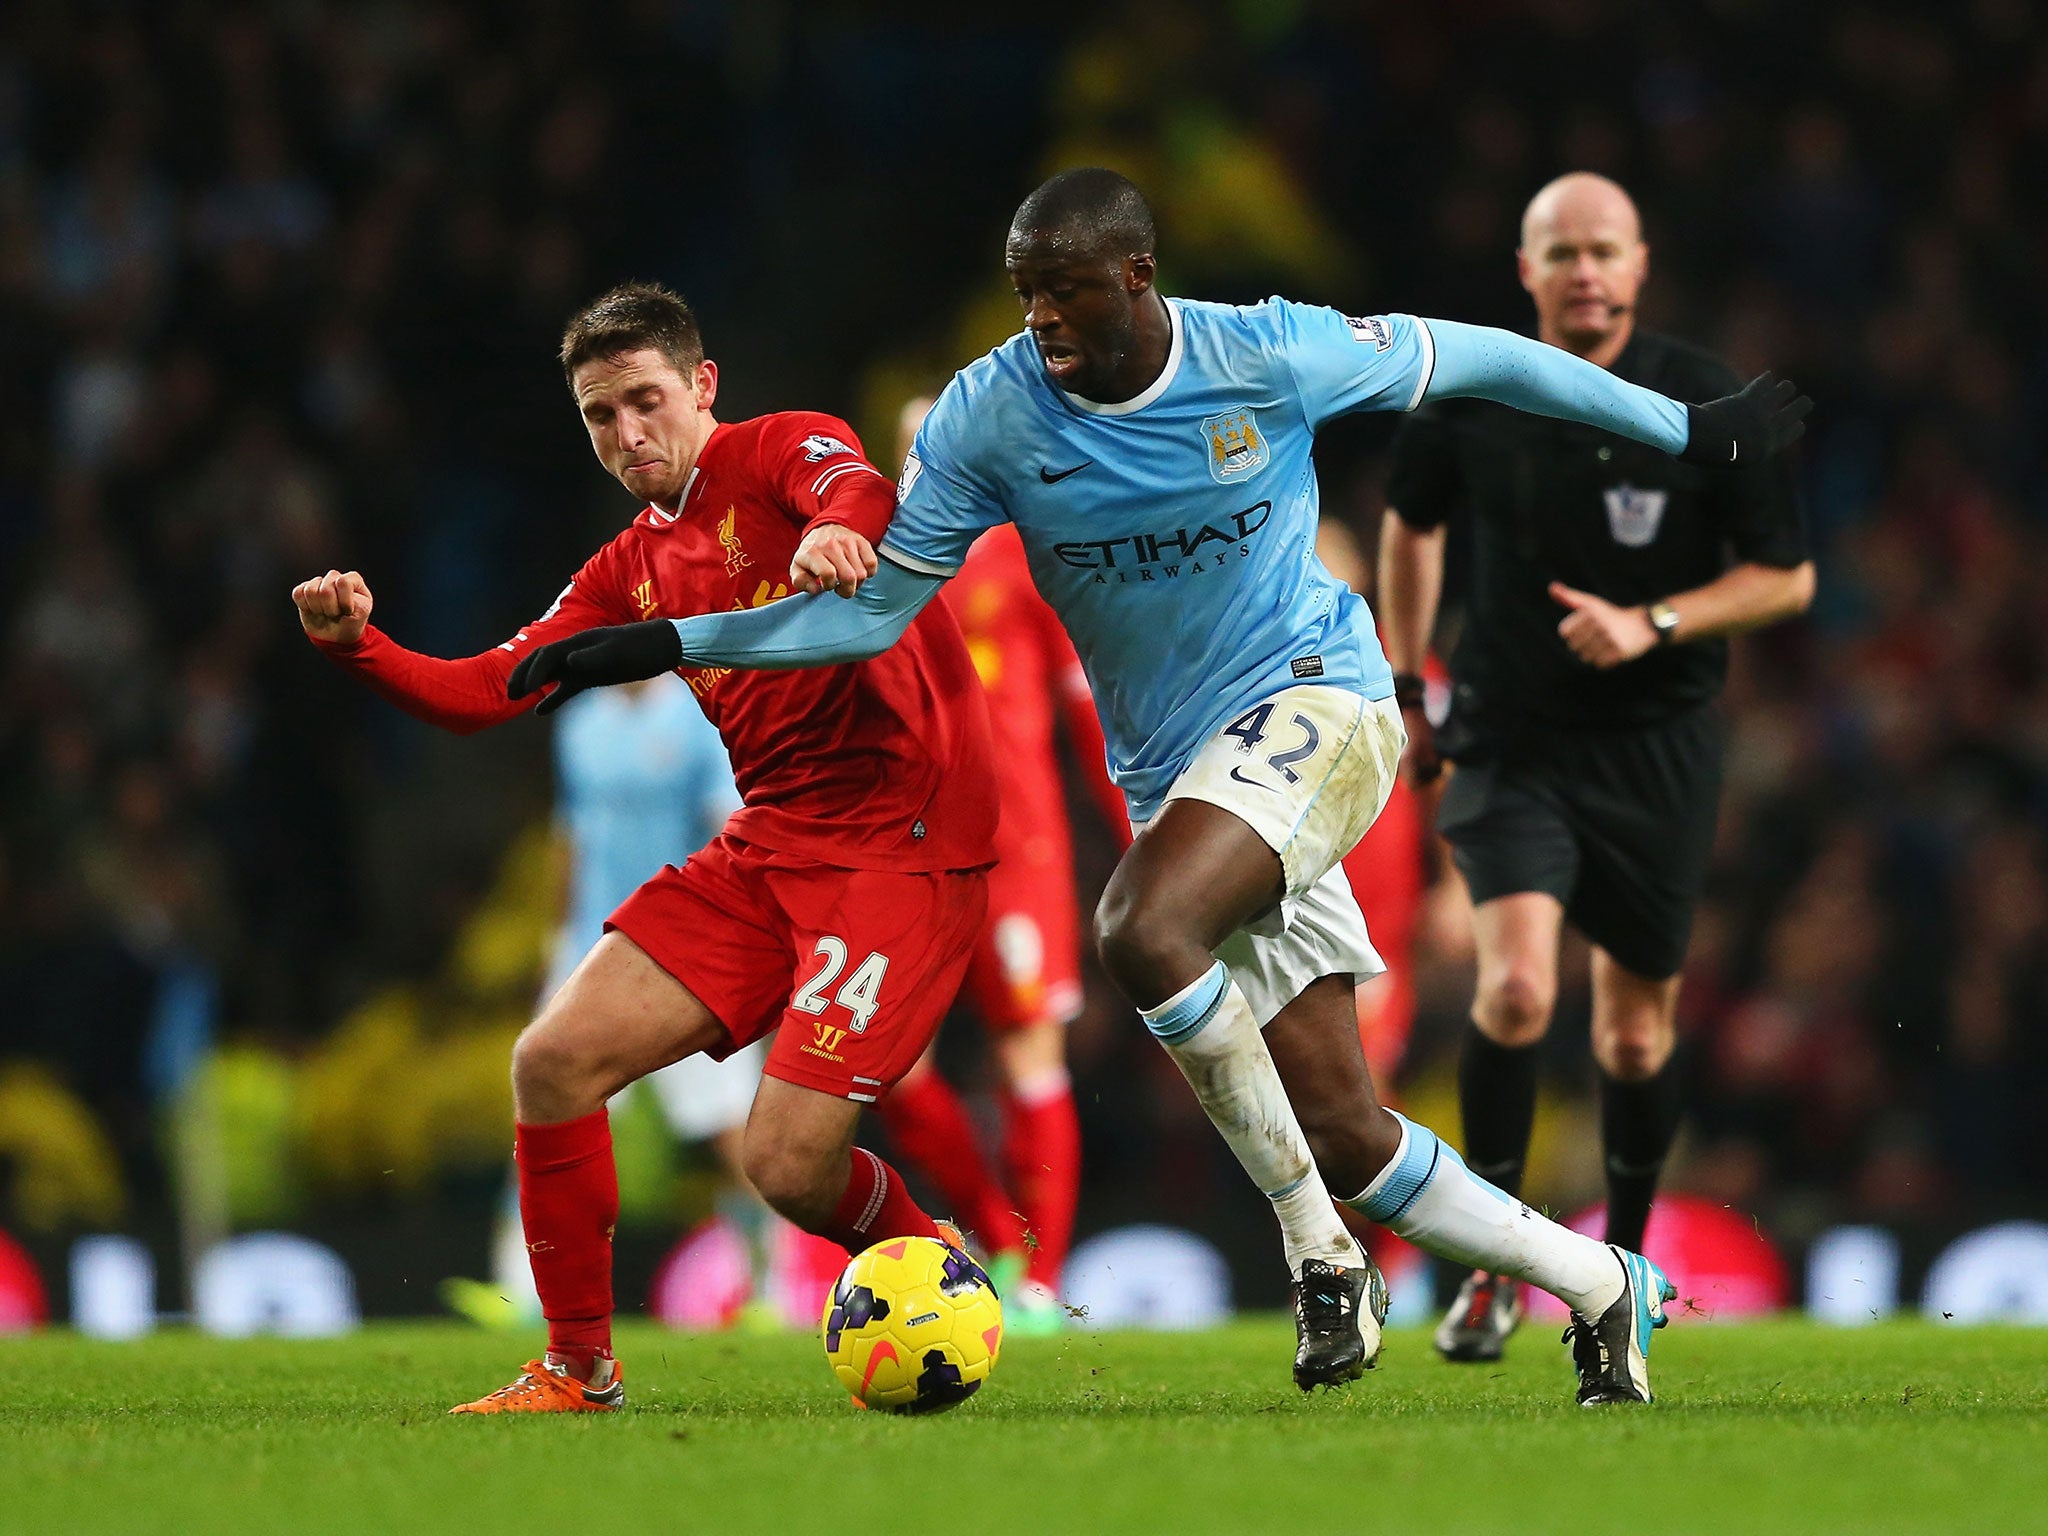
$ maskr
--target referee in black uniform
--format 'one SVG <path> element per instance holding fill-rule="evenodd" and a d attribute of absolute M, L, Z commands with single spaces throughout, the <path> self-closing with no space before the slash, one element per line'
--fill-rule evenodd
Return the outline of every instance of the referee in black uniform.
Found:
<path fill-rule="evenodd" d="M 1703 469 L 1607 433 L 1470 399 L 1427 405 L 1408 420 L 1394 444 L 1376 606 L 1410 738 L 1405 770 L 1425 782 L 1454 760 L 1438 819 L 1473 898 L 1479 980 L 1458 1074 L 1467 1161 L 1476 1173 L 1518 1194 L 1536 1105 L 1535 1047 L 1551 1024 L 1562 923 L 1568 920 L 1592 942 L 1592 1045 L 1599 1069 L 1608 1192 L 1607 1240 L 1637 1251 L 1679 1113 L 1672 1070 L 1678 976 L 1712 844 L 1721 776 L 1721 729 L 1714 703 L 1728 664 L 1725 637 L 1794 615 L 1809 605 L 1815 581 L 1784 459 Z M 1517 268 L 1537 311 L 1539 339 L 1680 400 L 1703 402 L 1735 392 L 1741 381 L 1723 364 L 1687 345 L 1635 329 L 1633 312 L 1649 261 L 1633 201 L 1610 179 L 1578 172 L 1543 187 L 1525 212 Z M 1420 676 L 1439 601 L 1446 519 L 1468 516 L 1474 561 L 1449 715 L 1438 738 L 1423 713 Z M 1515 1283 L 1482 1272 L 1468 1277 L 1435 1340 L 1452 1360 L 1496 1360 L 1520 1316 Z"/>

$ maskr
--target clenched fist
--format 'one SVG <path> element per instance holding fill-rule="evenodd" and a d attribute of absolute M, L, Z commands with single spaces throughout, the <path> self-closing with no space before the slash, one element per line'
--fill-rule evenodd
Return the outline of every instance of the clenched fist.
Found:
<path fill-rule="evenodd" d="M 323 642 L 352 645 L 361 640 L 373 608 L 373 596 L 359 573 L 330 570 L 325 576 L 302 582 L 293 589 L 292 595 L 302 626 L 308 635 Z"/>
<path fill-rule="evenodd" d="M 805 535 L 793 559 L 789 578 L 798 589 L 810 595 L 830 589 L 843 598 L 853 598 L 862 583 L 878 570 L 878 559 L 867 537 L 839 524 L 824 524 Z"/>

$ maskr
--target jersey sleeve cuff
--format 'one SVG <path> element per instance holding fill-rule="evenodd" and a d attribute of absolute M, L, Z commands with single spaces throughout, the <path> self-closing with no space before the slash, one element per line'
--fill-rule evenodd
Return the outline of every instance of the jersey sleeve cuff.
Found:
<path fill-rule="evenodd" d="M 844 488 L 803 526 L 799 538 L 807 536 L 816 529 L 827 526 L 842 526 L 865 537 L 871 544 L 878 544 L 886 532 L 894 511 L 893 485 L 863 464 L 862 469 L 882 487 L 882 494 L 857 494 L 866 491 L 869 482 L 864 478 L 849 484 L 849 476 L 841 475 L 838 483 Z"/>
<path fill-rule="evenodd" d="M 373 648 L 383 637 L 374 625 L 366 625 L 363 634 L 353 642 L 325 639 L 308 633 L 307 638 L 318 650 L 338 659 L 353 657 Z"/>
<path fill-rule="evenodd" d="M 892 543 L 884 542 L 876 548 L 879 555 L 914 573 L 948 580 L 957 573 L 960 567 L 957 563 L 949 566 L 907 553 Z"/>
<path fill-rule="evenodd" d="M 1411 412 L 1422 404 L 1432 381 L 1436 362 L 1436 348 L 1433 335 L 1426 320 L 1420 316 L 1410 316 L 1417 330 L 1423 357 L 1422 365 L 1417 385 L 1412 396 L 1403 409 Z"/>

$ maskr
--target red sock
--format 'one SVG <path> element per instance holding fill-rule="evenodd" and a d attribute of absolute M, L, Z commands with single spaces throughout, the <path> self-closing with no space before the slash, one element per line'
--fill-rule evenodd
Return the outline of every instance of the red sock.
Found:
<path fill-rule="evenodd" d="M 960 1219 L 991 1253 L 1024 1248 L 1023 1221 L 981 1149 L 960 1096 L 934 1071 L 922 1071 L 897 1084 L 876 1107 L 895 1147 L 931 1178 Z"/>
<path fill-rule="evenodd" d="M 1010 1187 L 1016 1192 L 1026 1223 L 1036 1240 L 1027 1271 L 1029 1278 L 1056 1290 L 1071 1240 L 1078 1197 L 1081 1155 L 1080 1130 L 1070 1083 L 1065 1072 L 1047 1073 L 1004 1096 L 1004 1163 Z"/>
<path fill-rule="evenodd" d="M 851 1150 L 850 1179 L 830 1222 L 819 1234 L 840 1243 L 851 1253 L 858 1253 L 878 1241 L 897 1236 L 918 1236 L 944 1239 L 931 1217 L 912 1200 L 899 1174 L 874 1153 L 857 1146 Z"/>
<path fill-rule="evenodd" d="M 548 1324 L 550 1353 L 569 1363 L 572 1373 L 588 1380 L 596 1358 L 611 1354 L 612 1238 L 619 1211 L 619 1198 L 608 1113 L 602 1109 L 578 1119 L 549 1125 L 517 1125 L 515 1139 L 521 1217 L 535 1283 Z"/>

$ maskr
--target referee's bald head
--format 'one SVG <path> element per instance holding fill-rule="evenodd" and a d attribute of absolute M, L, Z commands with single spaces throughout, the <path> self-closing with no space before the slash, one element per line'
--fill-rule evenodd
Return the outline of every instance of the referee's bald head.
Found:
<path fill-rule="evenodd" d="M 1631 243 L 1641 241 L 1641 220 L 1634 201 L 1620 184 L 1599 173 L 1580 171 L 1559 176 L 1537 191 L 1526 207 L 1521 222 L 1521 248 L 1531 251 L 1547 232 L 1561 224 L 1601 223 L 1625 234 Z"/>
<path fill-rule="evenodd" d="M 1649 268 L 1638 210 L 1626 190 L 1607 176 L 1581 171 L 1558 177 L 1537 191 L 1525 208 L 1517 257 L 1518 274 L 1536 307 L 1540 337 L 1606 367 L 1630 341 L 1639 293 Z"/>
<path fill-rule="evenodd" d="M 1092 167 L 1064 171 L 1047 180 L 1025 198 L 1013 217 L 1005 247 L 1013 251 L 1041 245 L 1057 245 L 1069 256 L 1115 259 L 1155 254 L 1156 228 L 1148 202 L 1134 183 L 1111 169 Z"/>

